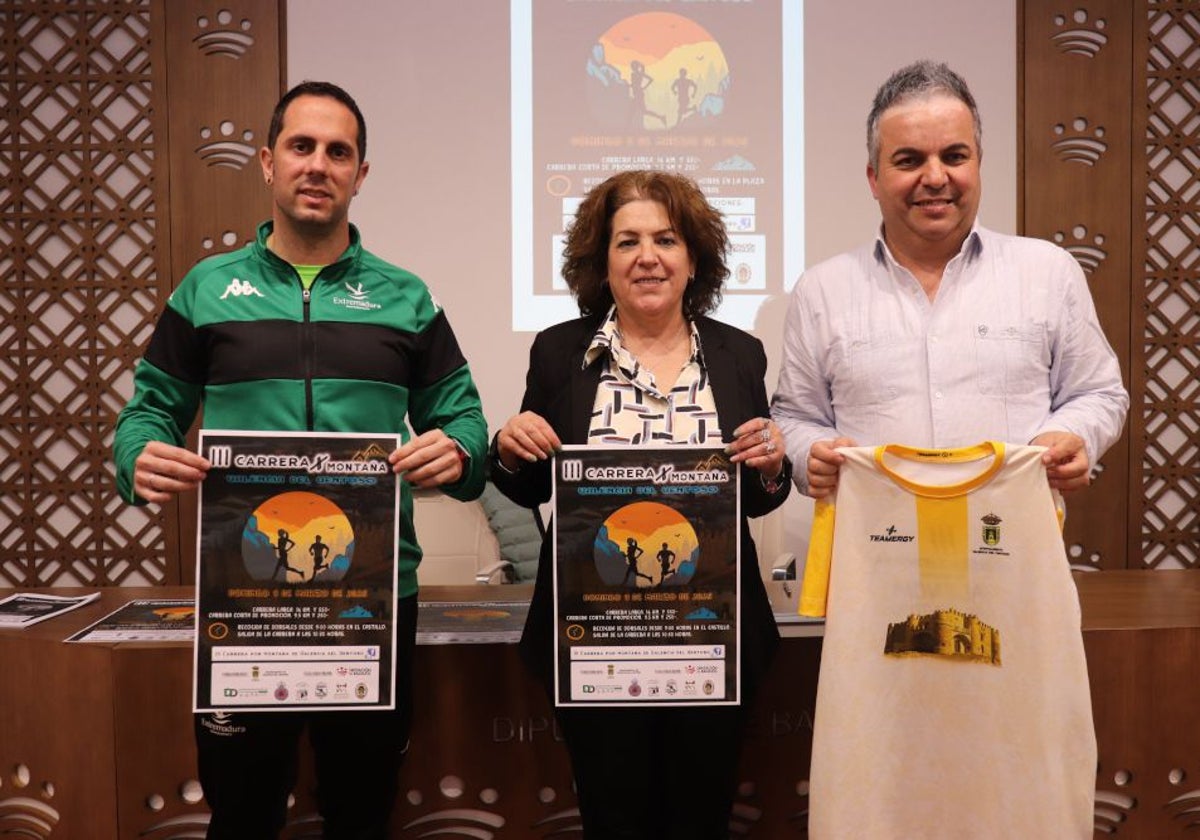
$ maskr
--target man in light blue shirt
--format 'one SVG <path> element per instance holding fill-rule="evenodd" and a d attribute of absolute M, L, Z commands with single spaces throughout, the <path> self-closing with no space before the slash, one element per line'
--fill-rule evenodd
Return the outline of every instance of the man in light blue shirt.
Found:
<path fill-rule="evenodd" d="M 806 271 L 793 292 L 785 324 L 784 352 L 771 414 L 783 432 L 793 464 L 797 488 L 818 499 L 833 493 L 842 459 L 837 447 L 894 443 L 943 448 L 969 445 L 988 439 L 1048 446 L 1043 458 L 1051 485 L 1064 492 L 1088 485 L 1091 467 L 1120 435 L 1129 403 L 1117 360 L 1101 330 L 1083 271 L 1069 253 L 1046 241 L 994 233 L 976 224 L 980 192 L 981 127 L 977 106 L 963 79 L 944 65 L 921 61 L 896 72 L 878 91 L 868 122 L 868 182 L 882 212 L 881 232 L 872 244 L 833 258 Z"/>

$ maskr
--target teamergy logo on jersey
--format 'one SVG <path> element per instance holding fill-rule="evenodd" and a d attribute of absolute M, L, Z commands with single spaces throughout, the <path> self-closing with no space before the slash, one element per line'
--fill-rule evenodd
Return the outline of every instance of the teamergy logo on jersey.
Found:
<path fill-rule="evenodd" d="M 890 525 L 883 534 L 870 534 L 868 539 L 872 542 L 888 542 L 905 543 L 912 542 L 916 536 L 909 535 L 905 535 L 897 533 L 898 529 L 894 525 Z"/>
<path fill-rule="evenodd" d="M 347 308 L 368 311 L 381 309 L 382 306 L 369 300 L 370 290 L 364 288 L 361 281 L 356 285 L 352 285 L 348 282 L 343 283 L 348 296 L 337 294 L 331 299 L 333 303 Z"/>

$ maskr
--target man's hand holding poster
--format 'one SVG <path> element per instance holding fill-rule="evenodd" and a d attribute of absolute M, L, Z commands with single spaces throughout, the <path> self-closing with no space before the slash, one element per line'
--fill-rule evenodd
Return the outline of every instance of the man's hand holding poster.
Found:
<path fill-rule="evenodd" d="M 719 448 L 680 446 L 663 447 L 567 446 L 556 458 L 554 469 L 554 584 L 556 608 L 556 703 L 561 706 L 734 704 L 739 700 L 739 471 Z"/>

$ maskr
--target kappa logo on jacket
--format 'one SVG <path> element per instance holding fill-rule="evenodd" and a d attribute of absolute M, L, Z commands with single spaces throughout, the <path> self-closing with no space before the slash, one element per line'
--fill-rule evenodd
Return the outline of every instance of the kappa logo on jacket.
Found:
<path fill-rule="evenodd" d="M 220 297 L 223 300 L 230 296 L 239 297 L 244 297 L 253 295 L 261 298 L 266 296 L 250 282 L 233 277 L 228 286 Z"/>

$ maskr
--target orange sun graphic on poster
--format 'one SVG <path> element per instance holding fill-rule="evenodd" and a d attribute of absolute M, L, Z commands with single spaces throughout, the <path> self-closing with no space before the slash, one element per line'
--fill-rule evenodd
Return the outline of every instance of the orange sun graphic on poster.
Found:
<path fill-rule="evenodd" d="M 695 573 L 700 554 L 698 537 L 691 523 L 675 509 L 657 502 L 641 501 L 620 507 L 606 519 L 594 542 L 594 556 L 597 570 L 602 580 L 609 585 L 643 588 L 681 586 L 690 582 Z"/>
<path fill-rule="evenodd" d="M 242 558 L 247 571 L 253 579 L 280 583 L 325 582 L 330 583 L 340 581 L 351 566 L 354 547 L 354 530 L 341 508 L 323 496 L 308 491 L 292 491 L 279 494 L 264 501 L 253 513 L 244 526 L 242 538 Z"/>

